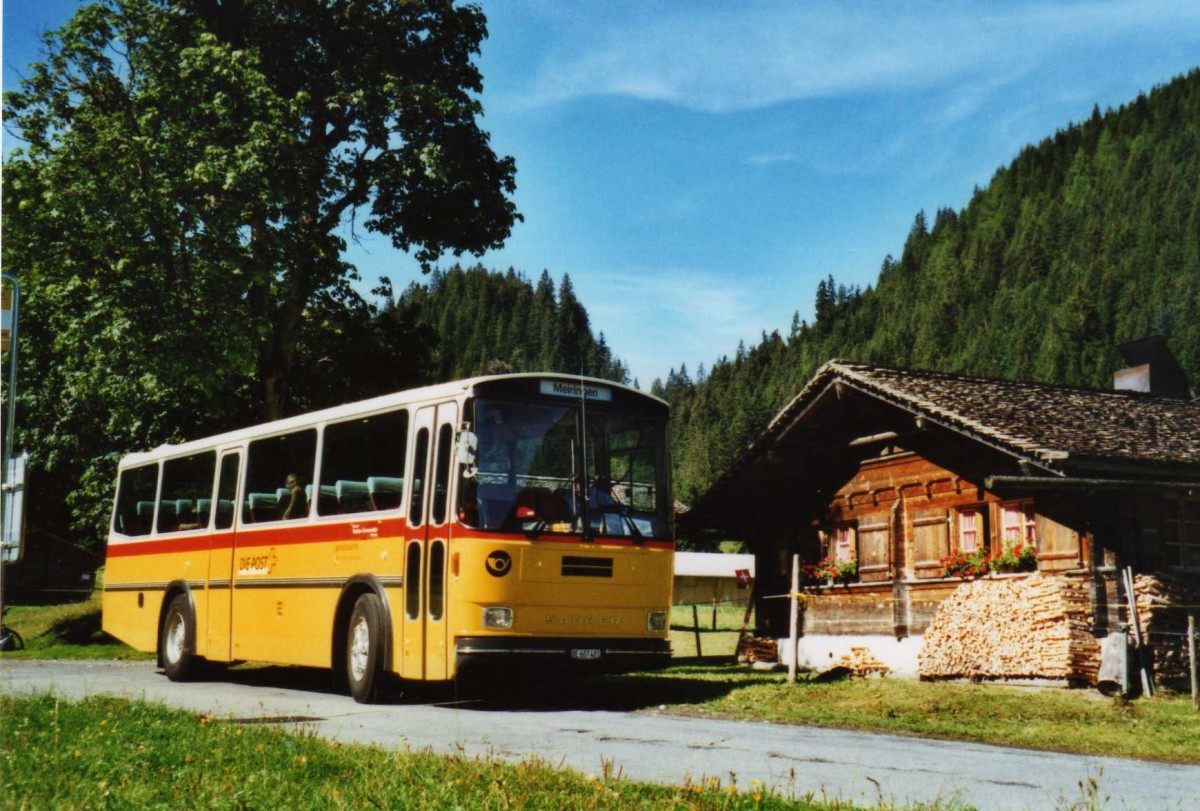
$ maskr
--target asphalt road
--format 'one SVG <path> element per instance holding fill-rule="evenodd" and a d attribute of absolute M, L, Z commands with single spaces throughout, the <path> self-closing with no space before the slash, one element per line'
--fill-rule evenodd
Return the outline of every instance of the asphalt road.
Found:
<path fill-rule="evenodd" d="M 1079 784 L 1096 777 L 1104 809 L 1200 809 L 1200 768 L 1121 759 L 1055 754 L 1017 749 L 763 723 L 717 721 L 666 714 L 635 695 L 617 695 L 603 705 L 637 709 L 595 708 L 595 695 L 586 702 L 554 694 L 553 689 L 468 691 L 459 687 L 396 695 L 381 705 L 363 706 L 328 690 L 326 674 L 291 667 L 232 671 L 219 680 L 172 684 L 148 662 L 20 661 L 0 660 L 0 690 L 11 694 L 50 691 L 73 699 L 103 693 L 139 698 L 222 717 L 263 720 L 304 727 L 328 739 L 388 747 L 455 751 L 520 760 L 531 756 L 587 774 L 601 774 L 607 765 L 627 778 L 671 784 L 716 776 L 727 786 L 732 773 L 741 788 L 756 780 L 786 794 L 813 794 L 863 803 L 956 800 L 984 809 L 1064 809 L 1085 798 Z"/>

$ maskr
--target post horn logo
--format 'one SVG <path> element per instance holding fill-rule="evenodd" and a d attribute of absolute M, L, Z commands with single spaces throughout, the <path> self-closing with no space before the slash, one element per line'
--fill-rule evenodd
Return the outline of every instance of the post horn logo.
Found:
<path fill-rule="evenodd" d="M 497 550 L 488 555 L 485 562 L 485 566 L 488 573 L 495 577 L 502 577 L 508 574 L 511 569 L 512 563 L 510 555 L 506 552 L 501 550 Z"/>

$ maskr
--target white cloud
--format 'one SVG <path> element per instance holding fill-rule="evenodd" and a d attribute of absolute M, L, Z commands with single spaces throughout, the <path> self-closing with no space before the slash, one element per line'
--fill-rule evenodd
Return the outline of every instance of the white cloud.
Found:
<path fill-rule="evenodd" d="M 1157 0 L 1142 3 L 1109 0 L 1095 3 L 1025 4 L 1016 6 L 916 3 L 884 3 L 848 6 L 831 2 L 807 3 L 801 6 L 691 3 L 667 6 L 666 14 L 616 17 L 623 6 L 613 6 L 612 14 L 579 15 L 575 25 L 568 24 L 562 44 L 544 58 L 530 86 L 520 93 L 522 106 L 543 107 L 585 97 L 622 96 L 716 113 L 759 108 L 783 102 L 886 89 L 935 87 L 973 74 L 1017 74 L 1072 47 L 1091 47 L 1121 37 L 1166 30 L 1189 37 L 1200 20 L 1200 6 Z M 969 114 L 974 105 L 969 104 L 947 115 Z"/>
<path fill-rule="evenodd" d="M 784 164 L 796 164 L 801 163 L 800 158 L 792 151 L 778 153 L 754 155 L 748 158 L 747 161 L 750 165 L 757 166 L 772 166 Z"/>

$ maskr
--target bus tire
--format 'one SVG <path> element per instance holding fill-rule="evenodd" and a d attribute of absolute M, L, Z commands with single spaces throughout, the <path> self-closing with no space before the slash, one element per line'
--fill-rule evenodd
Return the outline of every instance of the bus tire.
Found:
<path fill-rule="evenodd" d="M 197 659 L 194 653 L 195 623 L 187 595 L 178 593 L 171 601 L 165 614 L 160 633 L 159 654 L 164 672 L 171 681 L 184 681 L 194 676 L 197 668 Z"/>
<path fill-rule="evenodd" d="M 375 593 L 364 593 L 357 598 L 348 625 L 346 640 L 345 670 L 351 696 L 359 703 L 374 703 L 377 699 L 382 677 L 382 604 Z"/>

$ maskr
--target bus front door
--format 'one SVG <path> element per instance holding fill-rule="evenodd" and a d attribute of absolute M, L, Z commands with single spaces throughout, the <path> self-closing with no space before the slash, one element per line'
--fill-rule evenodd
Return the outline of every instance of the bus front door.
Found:
<path fill-rule="evenodd" d="M 458 414 L 455 402 L 420 408 L 414 420 L 413 466 L 408 477 L 410 484 L 404 579 L 405 592 L 400 665 L 400 677 L 421 680 L 443 680 L 448 677 L 447 566 L 451 520 L 453 449 Z"/>

